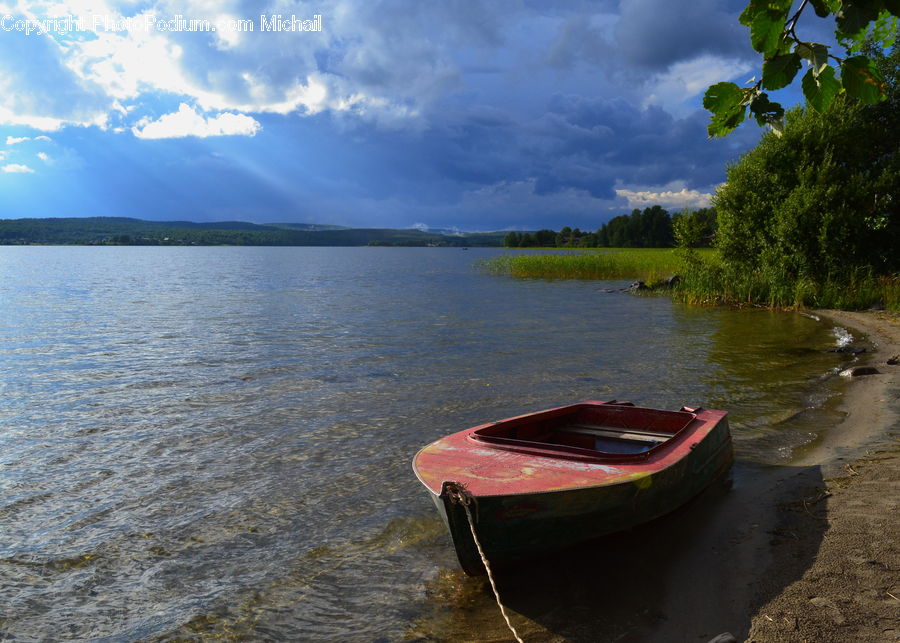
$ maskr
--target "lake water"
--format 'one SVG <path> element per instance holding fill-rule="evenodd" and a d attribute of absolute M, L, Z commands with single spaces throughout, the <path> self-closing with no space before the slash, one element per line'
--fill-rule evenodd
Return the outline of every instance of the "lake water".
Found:
<path fill-rule="evenodd" d="M 444 625 L 470 610 L 494 610 L 490 594 L 452 598 L 434 588 L 449 577 L 464 585 L 438 515 L 411 471 L 410 460 L 420 447 L 441 436 L 477 423 L 587 399 L 617 399 L 675 410 L 683 404 L 729 409 L 736 448 L 735 482 L 759 468 L 784 463 L 831 418 L 840 378 L 827 378 L 848 359 L 826 351 L 842 340 L 830 324 L 800 315 L 684 307 L 667 298 L 598 293 L 612 283 L 512 279 L 478 272 L 472 263 L 502 250 L 363 248 L 1 247 L 0 263 L 0 640 L 168 640 L 175 639 L 375 641 L 452 639 Z M 505 636 L 498 615 L 496 631 L 475 623 L 466 635 L 473 641 Z"/>

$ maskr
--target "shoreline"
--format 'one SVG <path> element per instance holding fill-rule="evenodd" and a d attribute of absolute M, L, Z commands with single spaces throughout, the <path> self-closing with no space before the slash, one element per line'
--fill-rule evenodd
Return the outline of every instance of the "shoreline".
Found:
<path fill-rule="evenodd" d="M 818 438 L 788 463 L 754 469 L 749 475 L 729 476 L 677 511 L 648 524 L 503 573 L 498 580 L 501 596 L 525 642 L 590 643 L 600 640 L 621 643 L 695 643 L 726 642 L 771 643 L 873 643 L 900 642 L 900 599 L 896 570 L 900 568 L 898 521 L 900 492 L 900 365 L 887 366 L 887 359 L 900 354 L 900 314 L 815 311 L 822 323 L 845 327 L 859 340 L 862 334 L 874 350 L 860 355 L 856 365 L 875 365 L 882 374 L 855 377 L 846 382 L 837 404 L 843 418 L 823 426 Z M 450 572 L 430 590 L 441 601 L 468 606 L 446 612 L 437 609 L 412 629 L 408 641 L 511 641 L 486 583 Z M 481 637 L 471 637 L 471 623 L 477 621 Z M 435 618 L 441 627 L 428 624 Z"/>
<path fill-rule="evenodd" d="M 821 440 L 794 463 L 801 467 L 819 467 L 823 484 L 804 489 L 794 485 L 794 500 L 777 504 L 777 524 L 769 544 L 772 559 L 757 595 L 745 640 L 749 643 L 828 642 L 858 641 L 864 643 L 900 641 L 900 518 L 900 395 L 900 365 L 886 363 L 900 354 L 900 315 L 878 311 L 856 312 L 822 310 L 815 313 L 855 333 L 865 334 L 877 349 L 861 356 L 860 365 L 876 367 L 879 373 L 851 378 L 840 404 L 845 419 L 825 432 Z"/>

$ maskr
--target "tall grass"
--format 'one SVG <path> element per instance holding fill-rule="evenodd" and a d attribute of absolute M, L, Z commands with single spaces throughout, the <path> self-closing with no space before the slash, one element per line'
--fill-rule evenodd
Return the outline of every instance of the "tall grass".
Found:
<path fill-rule="evenodd" d="M 490 272 L 524 278 L 605 280 L 631 279 L 644 281 L 648 286 L 661 282 L 679 271 L 682 262 L 673 249 L 603 249 L 561 254 L 537 254 L 501 255 L 480 263 L 482 269 Z"/>
<path fill-rule="evenodd" d="M 776 270 L 741 271 L 730 268 L 714 253 L 701 258 L 689 251 L 680 251 L 684 261 L 681 268 L 682 281 L 673 294 L 676 299 L 687 303 L 707 305 L 712 304 L 750 305 L 787 309 L 810 308 L 830 308 L 848 310 L 858 310 L 878 306 L 900 312 L 900 276 L 874 276 L 871 271 L 861 269 L 817 279 L 808 277 L 796 279 Z"/>
<path fill-rule="evenodd" d="M 794 280 L 773 271 L 742 271 L 730 269 L 713 250 L 633 249 L 600 249 L 562 254 L 543 254 L 501 255 L 479 263 L 479 268 L 489 272 L 523 278 L 605 280 L 641 280 L 652 288 L 674 275 L 680 275 L 681 281 L 671 293 L 676 300 L 698 305 L 751 305 L 790 309 L 805 308 L 863 309 L 879 305 L 889 310 L 900 311 L 900 276 L 876 276 L 864 270 L 838 275 L 832 275 L 820 280 L 808 278 Z"/>

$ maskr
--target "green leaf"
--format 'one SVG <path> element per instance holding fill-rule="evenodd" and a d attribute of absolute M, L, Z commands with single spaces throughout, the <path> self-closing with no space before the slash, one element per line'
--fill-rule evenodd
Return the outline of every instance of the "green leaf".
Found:
<path fill-rule="evenodd" d="M 811 4 L 813 5 L 816 15 L 823 18 L 829 16 L 832 10 L 829 7 L 825 0 L 811 0 Z"/>
<path fill-rule="evenodd" d="M 828 65 L 828 47 L 818 43 L 799 43 L 796 48 L 795 51 L 800 57 L 807 60 L 812 68 L 814 74 L 817 75 Z"/>
<path fill-rule="evenodd" d="M 739 105 L 744 98 L 744 90 L 733 83 L 716 83 L 715 85 L 711 85 L 703 96 L 703 107 L 712 112 L 719 112 L 730 109 L 735 105 Z"/>
<path fill-rule="evenodd" d="M 746 106 L 740 105 L 737 109 L 725 115 L 713 115 L 707 129 L 710 138 L 726 136 L 743 122 L 746 114 Z"/>
<path fill-rule="evenodd" d="M 751 43 L 754 49 L 768 57 L 774 55 L 780 46 L 785 25 L 792 2 L 788 0 L 751 0 L 739 18 L 741 24 L 750 27 Z"/>
<path fill-rule="evenodd" d="M 895 43 L 897 36 L 897 24 L 898 20 L 897 16 L 891 14 L 889 11 L 885 10 L 880 13 L 871 30 L 871 37 L 875 42 L 880 44 L 883 49 L 890 49 Z M 869 30 L 867 30 L 867 39 L 869 36 Z M 900 4 L 900 0 L 898 0 L 898 4 Z"/>
<path fill-rule="evenodd" d="M 784 109 L 780 104 L 770 101 L 766 93 L 759 93 L 753 99 L 750 104 L 750 110 L 756 119 L 757 123 L 761 126 L 774 123 L 781 120 L 784 116 Z"/>
<path fill-rule="evenodd" d="M 811 68 L 802 79 L 802 88 L 808 104 L 820 113 L 826 110 L 841 89 L 841 82 L 835 78 L 835 69 L 827 64 L 817 76 Z"/>
<path fill-rule="evenodd" d="M 883 1 L 875 0 L 844 0 L 841 10 L 837 15 L 836 22 L 839 30 L 850 39 L 855 40 L 859 33 L 867 27 L 869 23 L 877 19 L 883 5 Z"/>
<path fill-rule="evenodd" d="M 884 98 L 885 83 L 874 63 L 866 57 L 861 55 L 848 58 L 841 64 L 841 80 L 843 87 L 849 95 L 867 104 L 875 104 Z"/>
<path fill-rule="evenodd" d="M 776 90 L 784 87 L 790 84 L 802 66 L 800 56 L 796 53 L 792 53 L 785 55 L 777 56 L 767 61 L 763 64 L 762 75 L 762 85 L 765 89 Z"/>
<path fill-rule="evenodd" d="M 703 99 L 703 107 L 712 112 L 711 122 L 708 126 L 708 133 L 710 137 L 718 137 L 725 136 L 739 125 L 745 119 L 746 109 L 744 103 L 745 91 L 736 84 L 728 82 L 720 82 L 708 88 Z"/>
<path fill-rule="evenodd" d="M 706 92 L 703 99 L 703 107 L 708 110 L 717 113 L 731 109 L 742 102 L 744 96 L 744 92 L 739 86 L 734 83 L 728 82 L 721 82 L 709 87 Z"/>
<path fill-rule="evenodd" d="M 872 20 L 867 23 L 855 33 L 845 32 L 838 28 L 835 33 L 841 45 L 852 55 L 863 51 L 868 41 L 872 41 L 883 49 L 890 49 L 896 41 L 898 16 L 900 12 L 900 0 L 871 0 L 878 6 L 873 8 L 878 9 L 884 6 L 889 7 L 879 11 Z"/>

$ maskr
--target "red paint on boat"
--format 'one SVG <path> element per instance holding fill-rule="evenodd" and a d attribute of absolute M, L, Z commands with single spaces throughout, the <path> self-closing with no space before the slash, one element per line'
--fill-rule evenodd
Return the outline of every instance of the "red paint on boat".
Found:
<path fill-rule="evenodd" d="M 451 480 L 463 483 L 473 496 L 506 495 L 570 489 L 625 482 L 662 470 L 683 458 L 695 443 L 701 442 L 726 414 L 722 411 L 701 409 L 678 411 L 665 411 L 635 407 L 628 404 L 591 401 L 521 416 L 486 424 L 452 434 L 425 447 L 415 457 L 414 468 L 421 481 L 433 493 L 440 494 L 442 482 Z M 540 427 L 563 421 L 572 416 L 608 426 L 651 429 L 669 435 L 668 439 L 643 454 L 611 454 L 589 449 L 553 450 L 539 441 L 526 439 L 495 443 L 483 439 L 499 436 L 509 429 L 533 430 L 536 437 Z"/>

